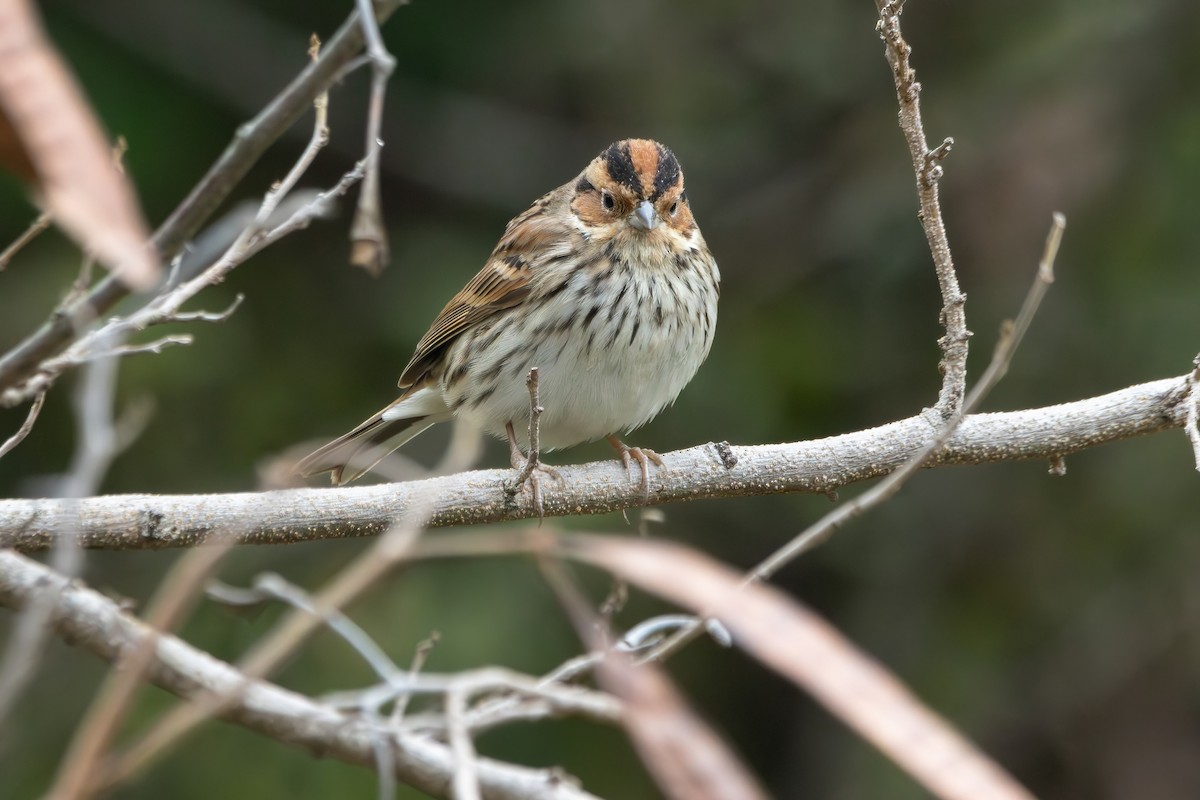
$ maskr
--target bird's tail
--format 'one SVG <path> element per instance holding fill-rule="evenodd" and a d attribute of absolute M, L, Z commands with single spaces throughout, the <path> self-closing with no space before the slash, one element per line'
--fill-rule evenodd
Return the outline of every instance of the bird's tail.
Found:
<path fill-rule="evenodd" d="M 422 388 L 397 400 L 347 433 L 315 451 L 296 464 L 296 472 L 305 478 L 330 471 L 333 484 L 340 485 L 353 481 L 372 469 L 384 458 L 432 425 L 451 419 L 451 415 L 436 389 Z"/>

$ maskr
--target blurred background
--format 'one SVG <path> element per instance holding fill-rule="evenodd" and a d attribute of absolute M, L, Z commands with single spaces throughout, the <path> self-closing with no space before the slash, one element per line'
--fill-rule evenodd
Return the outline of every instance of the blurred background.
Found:
<path fill-rule="evenodd" d="M 936 399 L 940 299 L 917 214 L 910 158 L 897 126 L 895 94 L 869 0 L 580 3 L 463 0 L 402 7 L 383 30 L 398 64 L 385 111 L 382 187 L 394 254 L 380 279 L 347 266 L 349 211 L 273 246 L 193 304 L 216 311 L 244 292 L 246 303 L 223 325 L 189 325 L 196 343 L 121 363 L 120 403 L 151 397 L 156 410 L 142 437 L 113 465 L 102 491 L 181 493 L 255 490 L 262 467 L 287 448 L 341 433 L 392 398 L 397 375 L 438 308 L 479 268 L 510 217 L 576 173 L 612 139 L 646 135 L 670 144 L 683 164 L 695 213 L 724 274 L 720 324 L 710 359 L 674 407 L 632 439 L 662 452 L 721 438 L 739 444 L 801 440 L 852 431 L 914 414 Z M 1200 786 L 1200 486 L 1188 442 L 1178 430 L 1069 456 L 1064 478 L 1035 462 L 937 470 L 917 476 L 899 496 L 781 574 L 778 583 L 826 616 L 1043 798 L 1194 798 Z M 1200 6 L 1183 0 L 1025 0 L 996 4 L 912 1 L 905 15 L 930 143 L 956 138 L 942 185 L 943 206 L 973 331 L 972 376 L 983 370 L 1002 320 L 1016 311 L 1033 275 L 1053 210 L 1069 217 L 1056 282 L 1007 378 L 988 400 L 988 411 L 1050 405 L 1186 372 L 1200 347 L 1200 200 Z M 328 39 L 352 3 L 57 0 L 44 6 L 45 21 L 110 131 L 128 139 L 127 163 L 152 226 L 164 219 L 245 122 L 303 66 L 310 31 Z M 349 611 L 401 663 L 432 630 L 442 635 L 427 668 L 443 672 L 491 663 L 541 673 L 578 652 L 580 644 L 532 564 L 517 558 L 423 564 L 398 575 Z M 921 798 L 924 792 L 805 696 L 738 652 L 698 641 L 669 665 L 685 692 L 780 798 Z M 310 757 L 229 725 L 211 723 L 118 798 L 374 797 L 370 771 Z M 106 667 L 91 655 L 55 641 L 0 750 L 0 798 L 40 795 Z M 823 496 L 717 500 L 669 507 L 654 534 L 689 543 L 739 568 L 752 565 L 831 507 Z M 658 796 L 621 732 L 570 721 L 501 729 L 479 740 L 483 753 L 532 765 L 562 764 L 604 798 Z M 0 274 L 0 350 L 38 326 L 77 276 L 79 253 L 50 231 Z M 27 497 L 68 464 L 75 439 L 68 379 L 55 388 L 32 435 L 0 464 L 0 494 Z M 362 540 L 237 550 L 221 575 L 236 583 L 267 569 L 314 588 L 367 546 Z M 353 74 L 331 96 L 332 141 L 305 181 L 329 186 L 361 155 L 368 73 Z M 323 634 L 278 680 L 309 694 L 366 685 L 370 672 L 338 639 Z M 85 580 L 115 594 L 143 601 L 177 553 L 90 553 Z M 203 604 L 182 632 L 192 642 L 230 660 L 271 625 L 278 610 L 247 620 Z M 308 118 L 265 157 L 231 202 L 256 198 L 288 169 L 310 134 Z M 15 180 L 0 180 L 0 243 L 12 241 L 36 215 Z M 447 434 L 430 431 L 404 451 L 427 466 L 439 458 Z M 140 728 L 174 700 L 146 688 L 131 723 Z M 562 521 L 569 528 L 634 533 L 619 515 Z M 664 607 L 635 595 L 617 621 L 629 625 Z M 554 454 L 558 464 L 610 457 L 606 444 Z M 18 428 L 25 409 L 0 411 L 0 437 Z M 483 463 L 507 463 L 494 442 Z"/>

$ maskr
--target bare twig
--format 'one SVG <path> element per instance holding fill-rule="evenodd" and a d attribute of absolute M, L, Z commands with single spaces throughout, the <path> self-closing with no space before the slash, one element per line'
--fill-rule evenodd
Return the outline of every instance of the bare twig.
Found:
<path fill-rule="evenodd" d="M 209 586 L 209 597 L 236 607 L 257 606 L 269 599 L 280 600 L 316 616 L 322 616 L 331 629 L 351 645 L 385 682 L 383 693 L 370 691 L 358 693 L 354 708 L 378 720 L 378 706 L 395 696 L 394 684 L 401 671 L 365 631 L 341 612 L 336 610 L 320 611 L 307 592 L 278 575 L 267 573 L 256 578 L 253 589 L 245 590 L 219 584 Z M 393 797 L 395 792 L 393 738 L 387 726 L 380 720 L 374 746 L 378 779 L 378 797 L 383 800 Z M 419 647 L 414 663 L 422 662 L 427 649 Z M 394 712 L 389 726 L 399 731 L 398 717 Z"/>
<path fill-rule="evenodd" d="M 367 56 L 372 68 L 371 90 L 367 122 L 365 155 L 366 173 L 359 195 L 359 202 L 351 229 L 351 263 L 365 269 L 372 275 L 378 275 L 389 261 L 389 248 L 380 195 L 380 154 L 383 144 L 381 136 L 384 97 L 389 79 L 395 67 L 395 60 L 385 48 L 378 26 L 371 0 L 356 0 L 366 42 Z"/>
<path fill-rule="evenodd" d="M 946 419 L 960 408 L 966 389 L 966 366 L 970 333 L 966 327 L 964 307 L 967 296 L 960 290 L 943 221 L 937 186 L 943 173 L 941 163 L 953 147 L 953 139 L 947 138 L 936 148 L 929 148 L 924 132 L 919 101 L 921 86 L 910 63 L 911 48 L 901 35 L 899 20 L 905 0 L 877 0 L 880 16 L 877 28 L 885 44 L 885 54 L 893 72 L 899 106 L 899 124 L 909 148 L 916 177 L 920 208 L 919 215 L 933 259 L 943 303 L 941 315 L 945 333 L 941 339 L 943 383 L 935 409 Z"/>
<path fill-rule="evenodd" d="M 42 212 L 22 234 L 0 253 L 0 271 L 4 270 L 19 251 L 50 226 L 52 220 L 48 213 Z"/>
<path fill-rule="evenodd" d="M 282 601 L 295 608 L 320 619 L 335 633 L 354 649 L 382 680 L 393 681 L 404 672 L 390 659 L 379 645 L 356 623 L 338 609 L 320 608 L 305 590 L 274 573 L 266 573 L 255 577 L 252 590 L 241 590 L 238 605 L 270 599 Z M 232 598 L 229 587 L 219 586 L 209 587 L 209 595 L 229 604 Z"/>
<path fill-rule="evenodd" d="M 315 97 L 326 89 L 341 73 L 346 64 L 358 57 L 363 45 L 363 30 L 355 11 L 326 44 L 320 59 L 306 69 L 252 120 L 239 128 L 233 140 L 222 155 L 187 197 L 154 234 L 153 244 L 164 260 L 171 260 L 223 202 L 264 152 L 306 112 Z M 0 389 L 10 388 L 34 372 L 39 364 L 73 339 L 75 331 L 69 320 L 79 318 L 96 318 L 104 314 L 128 293 L 123 283 L 107 277 L 84 298 L 75 303 L 65 315 L 54 317 L 0 359 Z M 384 21 L 407 0 L 378 0 L 374 5 L 376 19 Z M 195 276 L 183 272 L 179 277 L 185 280 Z"/>
<path fill-rule="evenodd" d="M 238 293 L 233 302 L 222 311 L 218 312 L 197 311 L 193 312 L 175 312 L 168 321 L 176 323 L 191 322 L 196 321 L 218 323 L 228 320 L 240 306 L 245 298 L 244 294 Z"/>
<path fill-rule="evenodd" d="M 46 363 L 55 365 L 62 364 L 78 365 L 87 364 L 133 355 L 146 354 L 160 354 L 170 346 L 179 345 L 189 345 L 193 343 L 195 337 L 190 334 L 172 334 L 144 343 L 114 346 L 110 349 L 100 350 L 64 360 L 55 359 Z"/>
<path fill-rule="evenodd" d="M 27 437 L 37 419 L 45 400 L 45 392 L 41 392 L 34 397 L 25 420 L 15 433 L 3 442 L 0 446 L 0 458 L 6 455 Z"/>

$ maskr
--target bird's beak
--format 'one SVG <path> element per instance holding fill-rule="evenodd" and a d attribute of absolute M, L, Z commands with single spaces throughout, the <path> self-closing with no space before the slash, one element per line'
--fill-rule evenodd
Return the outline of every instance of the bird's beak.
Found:
<path fill-rule="evenodd" d="M 630 223 L 635 227 L 645 230 L 653 230 L 658 223 L 658 215 L 652 203 L 644 200 L 636 208 L 633 214 L 630 218 Z"/>

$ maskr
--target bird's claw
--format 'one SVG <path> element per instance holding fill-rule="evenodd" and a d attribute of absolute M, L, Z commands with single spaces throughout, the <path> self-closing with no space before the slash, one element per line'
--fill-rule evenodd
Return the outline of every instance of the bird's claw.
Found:
<path fill-rule="evenodd" d="M 645 500 L 649 501 L 649 464 L 652 462 L 664 472 L 668 471 L 662 457 L 656 452 L 648 448 L 635 447 L 626 445 L 614 436 L 609 436 L 608 441 L 617 450 L 627 473 L 628 473 L 633 461 L 637 461 L 640 468 L 640 480 L 639 484 Z"/>

